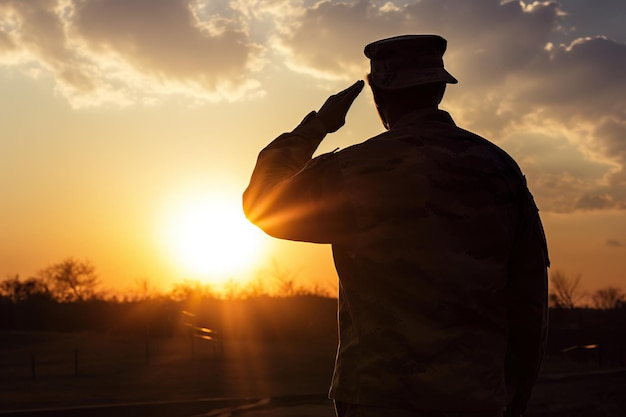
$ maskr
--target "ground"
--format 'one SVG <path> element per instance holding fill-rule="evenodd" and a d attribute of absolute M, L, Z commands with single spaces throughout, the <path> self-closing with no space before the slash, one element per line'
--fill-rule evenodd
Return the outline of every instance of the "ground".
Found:
<path fill-rule="evenodd" d="M 250 340 L 226 341 L 221 344 L 179 336 L 168 339 L 153 339 L 113 335 L 13 332 L 0 334 L 0 416 L 12 415 L 63 416 L 84 415 L 87 409 L 92 416 L 114 415 L 119 416 L 220 416 L 239 415 L 245 417 L 333 417 L 332 404 L 325 397 L 332 370 L 336 341 L 292 340 L 254 341 Z M 626 371 L 619 369 L 599 369 L 594 363 L 582 364 L 548 358 L 544 372 L 535 390 L 527 415 L 540 417 L 626 417 Z M 14 413 L 26 409 L 36 410 L 49 409 L 47 413 Z"/>

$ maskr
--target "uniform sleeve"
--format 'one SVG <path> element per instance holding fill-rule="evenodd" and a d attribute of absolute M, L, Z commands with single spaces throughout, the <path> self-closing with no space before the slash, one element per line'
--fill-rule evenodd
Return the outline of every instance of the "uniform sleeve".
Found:
<path fill-rule="evenodd" d="M 326 134 L 325 128 L 312 111 L 293 132 L 282 134 L 260 152 L 248 186 L 243 195 L 243 208 L 247 218 L 271 236 L 283 239 L 321 243 L 333 243 L 341 241 L 354 230 L 354 222 L 349 201 L 343 190 L 341 172 L 336 154 L 330 153 L 312 159 L 313 154 Z"/>
<path fill-rule="evenodd" d="M 549 262 L 546 239 L 538 211 L 531 194 L 524 185 L 523 195 L 515 241 L 510 266 L 510 280 L 508 284 L 509 328 L 509 345 L 507 354 L 506 373 L 510 397 L 510 401 L 505 416 L 520 416 L 525 410 L 538 376 L 546 347 L 548 310 L 547 299 L 547 270 Z"/>

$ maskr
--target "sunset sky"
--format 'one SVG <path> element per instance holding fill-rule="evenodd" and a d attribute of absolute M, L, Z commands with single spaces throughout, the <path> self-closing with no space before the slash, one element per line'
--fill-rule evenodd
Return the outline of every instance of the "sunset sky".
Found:
<path fill-rule="evenodd" d="M 0 279 L 18 274 L 24 278 L 68 257 L 92 261 L 106 287 L 129 288 L 141 277 L 164 286 L 187 278 L 215 282 L 229 277 L 245 280 L 277 268 L 294 272 L 300 281 L 335 288 L 336 279 L 329 246 L 275 241 L 244 221 L 239 202 L 260 149 L 276 136 L 295 127 L 308 112 L 319 108 L 327 96 L 345 88 L 368 73 L 369 64 L 362 51 L 365 44 L 381 38 L 410 33 L 436 33 L 449 40 L 444 65 L 460 82 L 449 87 L 441 107 L 450 112 L 458 125 L 485 136 L 509 152 L 524 170 L 544 220 L 553 268 L 582 277 L 581 284 L 587 291 L 611 285 L 626 289 L 626 4 L 623 0 L 569 0 L 537 2 L 474 0 L 337 1 L 229 0 L 0 0 Z M 320 153 L 360 142 L 383 131 L 367 88 L 357 99 L 342 130 L 325 138 Z"/>

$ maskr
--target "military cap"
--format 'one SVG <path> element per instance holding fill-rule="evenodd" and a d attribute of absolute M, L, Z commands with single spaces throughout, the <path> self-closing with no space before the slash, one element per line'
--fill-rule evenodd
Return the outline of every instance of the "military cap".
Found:
<path fill-rule="evenodd" d="M 443 37 L 436 35 L 404 35 L 384 39 L 368 44 L 364 50 L 365 56 L 371 60 L 371 80 L 375 86 L 385 89 L 400 89 L 418 85 L 438 82 L 453 83 L 459 82 L 444 69 L 443 56 L 448 42 Z"/>

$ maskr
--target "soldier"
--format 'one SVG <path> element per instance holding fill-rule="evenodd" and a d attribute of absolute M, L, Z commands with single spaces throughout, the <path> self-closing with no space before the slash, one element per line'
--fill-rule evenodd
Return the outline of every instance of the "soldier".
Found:
<path fill-rule="evenodd" d="M 473 416 L 477 417 L 520 416 L 525 409 L 538 374 L 545 346 L 547 326 L 547 269 L 549 262 L 545 237 L 537 209 L 520 170 L 512 158 L 491 142 L 456 126 L 449 113 L 438 109 L 447 84 L 458 81 L 444 69 L 442 58 L 447 44 L 444 38 L 432 35 L 406 35 L 378 41 L 365 46 L 365 54 L 371 61 L 371 71 L 367 78 L 386 132 L 340 151 L 311 158 L 324 136 L 344 126 L 347 111 L 364 86 L 363 80 L 328 99 L 317 112 L 310 112 L 292 132 L 281 135 L 261 151 L 249 185 L 242 198 L 247 217 L 267 233 L 281 239 L 331 244 L 339 281 L 339 344 L 330 393 L 339 417 Z"/>

